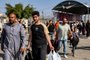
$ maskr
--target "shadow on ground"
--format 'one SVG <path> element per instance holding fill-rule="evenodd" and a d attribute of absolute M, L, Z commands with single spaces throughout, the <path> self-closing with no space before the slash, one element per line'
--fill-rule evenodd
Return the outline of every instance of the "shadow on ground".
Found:
<path fill-rule="evenodd" d="M 79 37 L 82 39 L 87 39 L 86 35 L 80 35 Z"/>
<path fill-rule="evenodd" d="M 89 50 L 90 50 L 90 46 L 80 46 L 82 47 L 77 47 L 77 49 Z"/>

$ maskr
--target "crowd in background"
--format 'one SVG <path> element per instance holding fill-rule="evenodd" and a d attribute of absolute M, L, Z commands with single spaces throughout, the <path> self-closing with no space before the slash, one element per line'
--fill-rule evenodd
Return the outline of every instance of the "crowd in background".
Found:
<path fill-rule="evenodd" d="M 80 21 L 76 21 L 68 22 L 70 21 L 66 22 L 70 25 L 70 29 L 73 30 L 75 28 L 77 28 L 77 31 L 79 36 L 82 35 L 86 35 L 86 37 L 89 37 L 90 35 L 90 30 L 89 32 L 90 28 L 90 20 L 87 21 L 87 23 L 84 23 L 83 20 L 78 20 Z M 60 23 L 61 25 L 62 23 L 62 21 L 58 20 L 54 23 L 52 20 L 48 20 L 50 21 L 47 21 L 46 25 L 47 25 L 49 31 L 52 32 L 50 31 L 54 29 L 55 30 L 57 30 L 57 29 Z"/>
<path fill-rule="evenodd" d="M 59 21 L 61 20 L 57 20 L 57 22 L 53 23 L 52 19 L 51 21 L 50 19 L 46 24 L 45 26 L 45 24 L 41 22 L 40 15 L 38 11 L 34 11 L 32 14 L 32 16 L 33 20 L 31 25 L 29 29 L 30 29 L 29 34 L 28 42 L 28 46 L 26 48 L 25 43 L 27 39 L 25 31 L 26 27 L 25 26 L 20 19 L 20 21 L 17 20 L 17 16 L 16 13 L 13 12 L 9 14 L 9 22 L 4 25 L 1 38 L 1 50 L 4 51 L 4 58 L 5 56 L 4 60 L 14 60 L 14 59 L 18 60 L 22 60 L 22 54 L 25 50 L 32 49 L 33 60 L 45 60 L 46 58 L 47 52 L 48 54 L 51 50 L 55 50 L 58 53 L 61 48 L 63 44 L 63 52 L 64 52 L 63 56 L 66 58 L 68 58 L 67 55 L 67 42 L 69 39 L 70 43 L 71 47 L 72 45 L 72 54 L 74 57 L 75 49 L 76 49 L 79 42 L 79 37 L 82 35 L 86 35 L 86 37 L 89 37 L 90 35 L 90 20 L 88 20 L 86 24 L 81 20 L 77 21 L 69 22 L 70 21 L 66 19 L 68 18 L 63 18 L 62 22 Z"/>
<path fill-rule="evenodd" d="M 70 31 L 71 35 L 69 37 L 68 35 L 68 40 L 70 40 L 70 47 L 72 45 L 73 46 L 72 49 L 73 57 L 74 55 L 74 50 L 76 49 L 79 42 L 79 39 L 81 35 L 86 36 L 88 38 L 90 35 L 90 20 L 87 21 L 87 23 L 85 23 L 81 20 L 77 21 L 73 21 L 71 22 L 67 21 L 67 23 L 70 27 Z M 59 30 L 60 25 L 63 25 L 63 20 L 61 23 L 60 20 L 56 20 L 58 21 L 55 23 L 51 20 L 49 20 L 46 24 L 49 31 L 49 35 L 51 36 L 51 41 L 53 45 L 54 46 L 56 51 L 60 49 L 61 47 L 58 48 L 58 46 L 64 42 L 60 43 L 62 42 L 58 40 L 61 40 L 57 38 L 61 38 L 60 35 L 62 35 L 62 31 L 58 32 Z M 65 45 L 67 44 L 63 44 L 64 46 L 64 53 L 66 53 L 65 49 L 66 51 L 66 49 Z M 72 34 L 74 38 L 72 40 L 71 38 Z M 63 56 L 66 58 L 67 58 L 67 56 Z M 68 29 L 68 25 L 66 28 Z M 78 41 L 73 41 L 76 40 Z M 65 30 L 64 32 L 66 32 Z M 67 34 L 68 34 L 68 33 L 67 32 Z M 58 42 L 58 43 L 57 44 L 57 42 Z"/>

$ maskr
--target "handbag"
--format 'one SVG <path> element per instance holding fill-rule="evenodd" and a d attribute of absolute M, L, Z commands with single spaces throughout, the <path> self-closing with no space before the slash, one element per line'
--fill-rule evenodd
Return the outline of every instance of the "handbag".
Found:
<path fill-rule="evenodd" d="M 33 60 L 32 52 L 29 50 L 26 51 L 25 60 Z"/>
<path fill-rule="evenodd" d="M 47 60 L 61 60 L 61 56 L 59 54 L 52 50 L 53 51 L 49 51 L 51 52 L 47 55 Z"/>

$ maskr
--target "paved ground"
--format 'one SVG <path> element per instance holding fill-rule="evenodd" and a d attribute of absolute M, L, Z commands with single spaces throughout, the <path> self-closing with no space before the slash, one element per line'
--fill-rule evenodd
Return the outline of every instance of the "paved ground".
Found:
<path fill-rule="evenodd" d="M 62 60 L 90 60 L 90 37 L 88 38 L 84 38 L 86 37 L 82 38 L 84 37 L 80 38 L 80 41 L 78 47 L 75 51 L 75 57 L 72 57 L 71 51 L 71 47 L 70 49 L 68 44 L 68 55 L 67 53 L 68 59 L 63 58 L 62 54 L 61 57 L 62 55 Z M 62 50 L 61 51 L 62 53 Z"/>
<path fill-rule="evenodd" d="M 79 39 L 81 40 L 80 41 L 78 47 L 75 52 L 75 57 L 72 57 L 71 50 L 71 48 L 69 48 L 69 43 L 68 46 L 68 55 L 67 53 L 68 59 L 63 58 L 62 54 L 61 56 L 62 60 L 90 60 L 90 38 L 87 38 L 83 37 Z M 4 60 L 1 58 L 3 57 L 3 53 L 0 49 L 0 60 Z M 59 51 L 62 52 L 62 50 Z"/>

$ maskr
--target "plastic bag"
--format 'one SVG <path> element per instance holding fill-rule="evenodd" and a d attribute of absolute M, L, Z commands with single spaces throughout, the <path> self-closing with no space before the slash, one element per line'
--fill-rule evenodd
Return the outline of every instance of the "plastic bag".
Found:
<path fill-rule="evenodd" d="M 57 53 L 54 51 L 50 51 L 50 52 L 47 56 L 47 60 L 61 60 L 61 56 Z"/>

